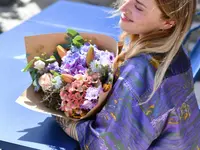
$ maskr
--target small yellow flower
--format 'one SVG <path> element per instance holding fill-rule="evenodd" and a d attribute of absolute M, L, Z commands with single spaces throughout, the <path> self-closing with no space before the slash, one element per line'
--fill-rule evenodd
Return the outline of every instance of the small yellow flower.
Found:
<path fill-rule="evenodd" d="M 103 87 L 103 91 L 106 92 L 110 90 L 111 86 L 111 84 L 104 84 Z"/>

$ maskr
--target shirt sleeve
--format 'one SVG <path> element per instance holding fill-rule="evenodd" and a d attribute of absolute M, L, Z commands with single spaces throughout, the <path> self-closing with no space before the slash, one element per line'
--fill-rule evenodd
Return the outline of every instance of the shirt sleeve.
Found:
<path fill-rule="evenodd" d="M 141 86 L 136 78 L 132 79 L 133 71 L 133 67 L 128 67 L 123 71 L 122 76 L 120 76 L 115 84 L 106 104 L 100 112 L 99 112 L 94 120 L 80 121 L 76 126 L 77 140 L 79 141 L 81 149 L 102 150 L 126 150 L 124 149 L 131 150 L 143 150 L 147 149 L 155 138 L 155 132 L 153 127 L 149 119 L 146 115 L 142 110 L 138 104 L 139 98 L 135 92 L 134 93 L 133 87 L 137 86 Z"/>

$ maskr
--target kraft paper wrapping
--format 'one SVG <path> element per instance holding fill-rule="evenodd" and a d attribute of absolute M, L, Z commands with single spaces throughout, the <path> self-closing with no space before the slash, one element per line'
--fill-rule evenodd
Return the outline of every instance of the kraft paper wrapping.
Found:
<path fill-rule="evenodd" d="M 45 52 L 50 55 L 55 51 L 57 45 L 59 44 L 66 43 L 65 37 L 67 36 L 66 34 L 62 33 L 57 33 L 53 34 L 47 34 L 32 36 L 25 37 L 25 45 L 26 49 L 27 59 L 28 62 L 34 58 L 35 56 L 39 56 L 42 52 Z M 62 112 L 56 111 L 46 107 L 45 106 L 41 101 L 41 95 L 38 93 L 34 92 L 34 88 L 31 84 L 16 101 L 19 104 L 25 107 L 34 111 L 49 114 L 60 117 L 67 118 L 69 118 Z M 80 33 L 81 36 L 85 39 L 92 40 L 92 43 L 97 45 L 98 49 L 107 50 L 113 52 L 116 56 L 118 53 L 118 43 L 112 38 L 108 36 L 100 34 L 86 33 Z M 89 117 L 101 110 L 102 106 L 105 104 L 107 95 L 108 95 L 109 91 L 108 92 L 100 94 L 99 101 L 99 102 L 87 115 L 80 119 L 84 119 Z M 72 119 L 75 120 L 81 120 L 79 119 Z"/>

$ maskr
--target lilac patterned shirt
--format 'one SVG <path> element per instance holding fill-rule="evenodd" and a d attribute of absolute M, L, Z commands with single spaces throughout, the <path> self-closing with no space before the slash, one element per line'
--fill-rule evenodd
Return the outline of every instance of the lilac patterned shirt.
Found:
<path fill-rule="evenodd" d="M 143 54 L 128 60 L 120 68 L 119 76 L 108 99 L 107 103 L 94 119 L 79 122 L 76 126 L 77 136 L 81 149 L 92 150 L 200 150 L 200 111 L 198 108 L 197 101 L 194 93 L 193 84 L 193 80 L 190 62 L 184 51 L 180 50 L 169 67 L 162 83 L 160 87 L 149 101 L 147 100 L 152 91 L 154 78 L 157 67 L 155 60 L 150 54 Z"/>

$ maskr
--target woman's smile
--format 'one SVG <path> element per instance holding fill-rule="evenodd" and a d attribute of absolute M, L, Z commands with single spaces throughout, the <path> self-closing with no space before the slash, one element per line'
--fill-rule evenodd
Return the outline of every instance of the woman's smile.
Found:
<path fill-rule="evenodd" d="M 121 20 L 124 22 L 134 22 L 126 16 L 125 13 L 122 13 L 121 16 Z"/>

